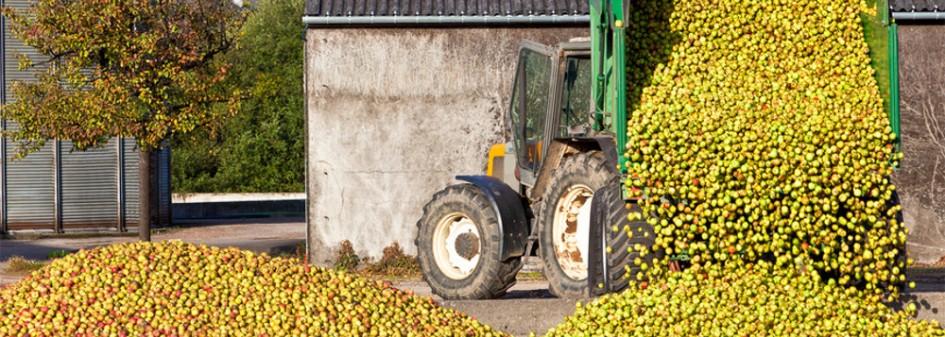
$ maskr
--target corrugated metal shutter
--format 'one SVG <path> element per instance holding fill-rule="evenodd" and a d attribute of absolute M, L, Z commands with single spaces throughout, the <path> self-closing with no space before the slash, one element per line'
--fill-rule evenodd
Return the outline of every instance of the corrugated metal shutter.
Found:
<path fill-rule="evenodd" d="M 157 168 L 158 180 L 158 190 L 159 219 L 159 223 L 164 226 L 168 226 L 171 225 L 171 148 L 166 147 L 158 154 L 159 162 Z"/>
<path fill-rule="evenodd" d="M 7 160 L 6 143 L 6 138 L 0 137 L 0 232 L 7 231 L 6 212 L 6 164 Z M 0 14 L 0 104 L 5 103 L 7 98 L 6 95 L 7 82 L 5 77 L 7 56 L 6 40 L 8 34 L 4 17 Z M 6 130 L 6 121 L 0 118 L 0 132 Z M 0 0 L 0 4 L 5 4 L 4 0 Z"/>
<path fill-rule="evenodd" d="M 43 149 L 18 161 L 7 161 L 6 180 L 7 218 L 9 230 L 26 229 L 54 229 L 55 208 L 54 157 L 53 142 L 49 142 Z M 16 55 L 20 54 L 25 55 L 35 62 L 42 62 L 45 58 L 30 47 L 24 45 L 22 41 L 14 39 L 9 31 L 9 27 L 4 26 L 3 56 L 5 96 L 7 102 L 13 101 L 11 88 L 14 81 L 35 81 L 35 68 L 23 71 L 17 69 L 18 65 Z M 5 0 L 3 4 L 19 11 L 26 10 L 32 1 L 26 0 Z M 5 146 L 8 157 L 15 152 L 16 144 L 7 140 Z M 7 121 L 7 129 L 16 129 L 15 122 Z"/>
<path fill-rule="evenodd" d="M 83 227 L 118 227 L 124 216 L 126 225 L 133 227 L 139 223 L 139 182 L 138 165 L 139 155 L 133 139 L 113 139 L 106 147 L 82 152 L 77 151 L 70 153 L 71 142 L 61 141 L 58 156 L 55 150 L 56 142 L 52 141 L 40 151 L 31 154 L 22 160 L 13 162 L 8 159 L 15 151 L 16 144 L 5 139 L 0 142 L 0 148 L 5 156 L 0 162 L 0 219 L 5 219 L 7 227 L 0 230 L 45 229 L 56 230 L 57 218 L 64 230 Z M 9 102 L 13 100 L 11 88 L 15 81 L 35 81 L 37 68 L 19 71 L 16 55 L 26 55 L 36 63 L 44 61 L 44 57 L 18 40 L 13 39 L 8 27 L 4 25 L 2 35 L 2 93 L 0 101 Z M 156 186 L 151 190 L 156 196 L 152 211 L 158 215 L 161 224 L 171 224 L 170 153 L 168 149 L 156 157 Z M 25 11 L 36 0 L 0 0 L 2 4 L 19 11 Z M 6 120 L 4 129 L 15 129 L 15 123 Z"/>
<path fill-rule="evenodd" d="M 7 102 L 12 101 L 12 93 L 10 89 L 14 81 L 36 81 L 35 69 L 23 71 L 18 70 L 18 61 L 15 56 L 19 54 L 26 55 L 35 63 L 43 61 L 44 57 L 31 47 L 26 46 L 23 42 L 12 37 L 8 27 L 4 26 L 4 41 L 3 60 L 5 71 L 5 88 Z M 26 0 L 5 0 L 3 4 L 19 11 L 27 10 L 31 1 Z"/>
<path fill-rule="evenodd" d="M 122 167 L 124 171 L 125 193 L 125 203 L 126 225 L 131 226 L 137 226 L 140 218 L 139 205 L 139 172 L 138 168 L 139 156 L 139 152 L 136 147 L 134 139 L 126 139 L 123 144 L 125 153 Z"/>
<path fill-rule="evenodd" d="M 18 161 L 8 161 L 6 169 L 7 177 L 6 182 L 7 214 L 8 230 L 29 229 L 54 229 L 55 211 L 54 158 L 53 142 L 50 142 L 42 149 Z M 13 154 L 15 150 L 16 143 L 7 141 L 7 153 Z M 7 127 L 15 130 L 16 125 L 13 121 L 8 121 Z"/>
<path fill-rule="evenodd" d="M 72 142 L 68 141 L 61 142 L 61 164 L 62 222 L 64 230 L 86 227 L 118 227 L 118 168 L 116 164 L 118 159 L 116 139 L 112 139 L 110 143 L 102 148 L 90 149 L 84 152 L 80 151 L 72 151 Z"/>

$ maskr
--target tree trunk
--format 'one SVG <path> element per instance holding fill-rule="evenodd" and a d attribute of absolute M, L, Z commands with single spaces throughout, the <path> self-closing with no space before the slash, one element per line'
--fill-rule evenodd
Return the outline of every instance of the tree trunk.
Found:
<path fill-rule="evenodd" d="M 142 149 L 139 153 L 139 211 L 140 217 L 138 227 L 140 241 L 151 242 L 150 233 L 150 207 L 151 195 L 150 172 L 151 152 Z"/>

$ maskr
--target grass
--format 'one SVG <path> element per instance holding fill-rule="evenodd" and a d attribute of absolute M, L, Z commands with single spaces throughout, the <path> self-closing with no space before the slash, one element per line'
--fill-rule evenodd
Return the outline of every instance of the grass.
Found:
<path fill-rule="evenodd" d="M 154 234 L 165 234 L 173 232 L 179 230 L 183 229 L 183 227 L 176 225 L 173 226 L 165 227 L 155 229 L 151 229 L 151 233 Z"/>
<path fill-rule="evenodd" d="M 395 242 L 388 247 L 384 248 L 382 257 L 377 262 L 367 259 L 363 259 L 356 254 L 350 241 L 345 240 L 340 243 L 340 247 L 335 259 L 334 268 L 362 275 L 379 278 L 414 278 L 420 276 L 420 267 L 416 257 L 405 254 L 399 244 Z"/>
<path fill-rule="evenodd" d="M 7 260 L 7 266 L 5 270 L 7 272 L 15 274 L 22 274 L 29 273 L 36 270 L 43 268 L 48 263 L 46 262 L 27 259 L 21 256 L 13 256 Z"/>
<path fill-rule="evenodd" d="M 384 249 L 382 257 L 377 262 L 359 257 L 354 250 L 350 241 L 346 240 L 339 243 L 339 250 L 335 257 L 334 268 L 375 278 L 394 279 L 420 278 L 421 270 L 417 257 L 405 254 L 399 244 L 395 242 Z M 545 276 L 539 272 L 519 272 L 516 278 L 520 280 L 545 280 Z M 304 252 L 304 245 L 300 250 Z M 304 258 L 304 254 L 299 256 Z"/>
<path fill-rule="evenodd" d="M 517 274 L 516 279 L 519 280 L 544 280 L 545 278 L 543 274 L 539 272 L 521 272 Z"/>
<path fill-rule="evenodd" d="M 336 256 L 334 268 L 339 270 L 352 272 L 356 271 L 361 261 L 360 257 L 356 253 L 351 242 L 347 240 L 343 240 L 340 244 L 340 249 Z"/>
<path fill-rule="evenodd" d="M 883 12 L 879 7 L 876 0 L 867 0 L 867 5 L 872 8 L 877 8 L 876 16 L 866 13 L 860 13 L 861 23 L 862 24 L 865 38 L 870 50 L 871 64 L 875 71 L 874 77 L 878 83 L 881 96 L 883 98 L 887 114 L 890 110 L 890 86 L 889 37 L 887 27 L 883 25 L 881 16 Z"/>
<path fill-rule="evenodd" d="M 277 253 L 273 254 L 274 257 L 278 257 L 298 260 L 300 263 L 304 263 L 307 261 L 307 257 L 305 243 L 303 242 L 297 244 L 286 250 L 284 250 L 280 247 Z"/>
<path fill-rule="evenodd" d="M 70 254 L 70 252 L 63 250 L 59 250 L 57 251 L 53 251 L 47 254 L 47 258 L 50 259 L 62 258 Z"/>
<path fill-rule="evenodd" d="M 421 272 L 419 264 L 416 257 L 406 255 L 398 243 L 394 242 L 383 250 L 383 254 L 380 260 L 375 263 L 369 262 L 363 270 L 365 274 L 378 276 L 393 277 L 414 277 L 419 276 Z"/>

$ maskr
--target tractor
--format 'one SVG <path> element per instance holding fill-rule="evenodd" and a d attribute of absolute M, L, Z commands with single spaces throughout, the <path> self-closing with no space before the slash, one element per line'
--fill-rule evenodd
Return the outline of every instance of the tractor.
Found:
<path fill-rule="evenodd" d="M 627 160 L 623 154 L 627 146 L 627 66 L 625 20 L 629 18 L 629 0 L 590 0 L 590 37 L 568 41 L 553 47 L 525 41 L 520 49 L 509 110 L 510 141 L 490 148 L 486 176 L 457 176 L 462 182 L 437 192 L 423 210 L 416 241 L 423 276 L 435 294 L 447 299 L 480 299 L 500 297 L 513 285 L 525 259 L 537 254 L 552 294 L 566 298 L 591 297 L 628 288 L 630 276 L 638 276 L 650 259 L 661 260 L 664 250 L 654 249 L 643 259 L 642 255 L 655 245 L 656 236 L 651 225 L 630 215 L 641 211 L 638 202 L 624 187 L 636 188 L 638 181 L 628 181 Z M 896 81 L 891 72 L 889 80 L 892 99 L 887 107 L 891 126 L 899 139 Z M 670 270 L 685 267 L 683 255 L 671 256 Z M 898 250 L 896 261 L 905 261 L 905 250 L 903 246 Z M 898 194 L 893 190 L 890 207 L 898 205 Z M 902 211 L 896 211 L 895 223 L 902 223 Z M 895 63 L 895 49 L 890 49 L 890 59 Z"/>
<path fill-rule="evenodd" d="M 635 245 L 652 246 L 655 236 L 650 225 L 643 221 L 628 221 L 628 212 L 639 208 L 634 199 L 628 198 L 622 187 L 626 177 L 626 164 L 621 152 L 625 148 L 627 121 L 625 36 L 626 0 L 591 0 L 591 38 L 575 39 L 552 47 L 524 40 L 520 49 L 509 110 L 511 141 L 490 148 L 486 176 L 457 176 L 463 183 L 448 187 L 436 193 L 424 209 L 418 224 L 417 248 L 424 278 L 435 294 L 447 299 L 479 299 L 500 297 L 512 286 L 525 258 L 537 253 L 552 294 L 565 298 L 582 298 L 622 290 L 628 286 L 627 273 L 635 274 L 641 268 L 632 261 L 640 256 Z M 631 239 L 623 229 L 627 226 L 637 234 Z"/>

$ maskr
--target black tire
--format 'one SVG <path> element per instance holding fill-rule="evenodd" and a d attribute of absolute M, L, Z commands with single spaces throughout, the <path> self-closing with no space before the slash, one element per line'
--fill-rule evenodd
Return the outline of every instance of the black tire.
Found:
<path fill-rule="evenodd" d="M 652 227 L 643 220 L 631 221 L 627 218 L 630 212 L 641 212 L 640 206 L 635 202 L 625 202 L 621 197 L 619 179 L 615 179 L 613 183 L 604 186 L 595 193 L 594 198 L 602 198 L 604 203 L 603 223 L 597 224 L 603 227 L 601 231 L 604 235 L 604 246 L 611 251 L 606 256 L 606 275 L 597 275 L 597 280 L 606 277 L 610 291 L 618 292 L 627 288 L 631 279 L 637 279 L 637 274 L 643 271 L 640 265 L 636 264 L 633 260 L 640 258 L 642 262 L 649 264 L 654 257 L 660 259 L 663 254 L 659 251 L 651 252 L 647 255 L 643 255 L 640 251 L 634 248 L 638 245 L 653 247 L 656 237 Z M 632 233 L 632 237 L 628 236 L 628 231 Z"/>
<path fill-rule="evenodd" d="M 415 243 L 418 248 L 418 256 L 424 280 L 430 285 L 434 294 L 448 300 L 465 299 L 484 299 L 501 297 L 515 282 L 516 275 L 522 266 L 521 257 L 515 257 L 501 262 L 499 253 L 500 235 L 498 217 L 486 196 L 481 190 L 470 184 L 461 184 L 448 187 L 435 194 L 430 202 L 425 206 L 423 215 L 418 222 L 418 235 Z M 474 224 L 479 235 L 477 240 L 469 239 L 476 236 L 466 236 L 465 245 L 461 245 L 459 240 L 454 245 L 454 249 L 460 248 L 464 253 L 458 254 L 471 261 L 478 252 L 478 262 L 472 270 L 467 273 L 449 267 L 448 254 L 442 246 L 439 252 L 435 241 L 438 233 L 436 228 L 452 221 L 458 216 L 467 218 Z M 468 248 L 476 245 L 468 243 L 478 241 L 479 249 Z"/>
<path fill-rule="evenodd" d="M 550 292 L 558 297 L 567 298 L 581 298 L 589 295 L 587 276 L 587 261 L 583 261 L 584 265 L 583 277 L 573 277 L 582 273 L 572 250 L 570 254 L 561 254 L 572 256 L 569 262 L 566 258 L 559 259 L 556 251 L 553 224 L 557 210 L 563 208 L 557 203 L 574 187 L 589 189 L 592 194 L 606 186 L 619 185 L 619 179 L 616 169 L 607 164 L 603 154 L 598 151 L 579 153 L 562 159 L 561 164 L 553 171 L 551 179 L 540 200 L 537 208 L 539 225 L 539 255 L 543 263 L 544 276 L 548 279 Z M 608 279 L 617 279 L 626 287 L 623 276 L 626 272 L 623 267 L 632 261 L 632 256 L 625 253 L 630 240 L 623 240 L 617 235 L 609 238 L 608 244 L 614 254 L 608 255 Z M 626 209 L 618 210 L 624 206 L 619 193 L 604 196 L 615 200 L 609 203 L 619 207 L 612 210 L 611 216 L 618 217 L 619 211 L 626 217 Z M 612 235 L 611 226 L 607 226 L 606 235 Z M 616 223 L 614 218 L 608 223 Z M 570 267 L 562 267 L 563 263 Z"/>

